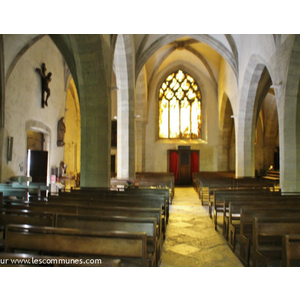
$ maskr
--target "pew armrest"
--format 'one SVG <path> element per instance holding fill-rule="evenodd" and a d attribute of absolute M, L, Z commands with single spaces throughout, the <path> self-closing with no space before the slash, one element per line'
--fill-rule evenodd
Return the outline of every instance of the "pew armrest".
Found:
<path fill-rule="evenodd" d="M 240 259 L 245 266 L 249 266 L 250 250 L 250 239 L 241 234 L 240 237 Z"/>
<path fill-rule="evenodd" d="M 253 254 L 253 267 L 267 267 L 268 265 L 268 258 L 259 251 L 254 251 Z"/>

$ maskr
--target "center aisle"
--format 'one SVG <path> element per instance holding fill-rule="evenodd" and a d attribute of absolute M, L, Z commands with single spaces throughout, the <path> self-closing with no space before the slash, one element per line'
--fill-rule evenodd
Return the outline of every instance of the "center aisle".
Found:
<path fill-rule="evenodd" d="M 162 262 L 160 267 L 242 267 L 243 265 L 227 245 L 227 242 L 221 234 L 214 230 L 212 221 L 209 217 L 207 208 L 202 206 L 193 187 L 176 187 L 173 202 L 170 206 L 169 224 L 167 226 L 166 239 L 163 246 L 162 255 Z"/>

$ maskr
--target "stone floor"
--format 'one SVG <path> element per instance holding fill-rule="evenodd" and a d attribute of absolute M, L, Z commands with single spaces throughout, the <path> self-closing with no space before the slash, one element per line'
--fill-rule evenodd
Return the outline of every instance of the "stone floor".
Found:
<path fill-rule="evenodd" d="M 169 223 L 167 227 L 166 239 L 163 246 L 161 267 L 241 267 L 243 266 L 239 260 L 229 248 L 226 241 L 220 232 L 215 231 L 211 220 L 208 215 L 208 207 L 202 206 L 195 191 L 192 187 L 176 187 L 173 202 L 170 208 L 170 212 Z"/>

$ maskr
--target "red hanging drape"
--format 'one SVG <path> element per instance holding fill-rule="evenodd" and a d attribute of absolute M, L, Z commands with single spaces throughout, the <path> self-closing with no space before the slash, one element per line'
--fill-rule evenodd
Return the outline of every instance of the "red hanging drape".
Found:
<path fill-rule="evenodd" d="M 192 174 L 192 173 L 197 172 L 199 172 L 199 156 L 197 152 L 192 152 L 191 155 L 191 176 Z"/>
<path fill-rule="evenodd" d="M 175 182 L 177 181 L 178 173 L 178 153 L 176 152 L 172 152 L 170 156 L 170 172 L 173 173 L 174 173 L 175 178 Z"/>

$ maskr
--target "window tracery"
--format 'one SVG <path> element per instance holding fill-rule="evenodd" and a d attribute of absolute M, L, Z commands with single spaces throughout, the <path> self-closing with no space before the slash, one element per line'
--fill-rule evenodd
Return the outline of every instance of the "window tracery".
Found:
<path fill-rule="evenodd" d="M 201 94 L 198 86 L 193 77 L 181 70 L 171 73 L 162 84 L 159 90 L 159 138 L 179 138 L 186 139 L 190 138 L 195 139 L 201 138 L 202 111 L 201 102 Z"/>

